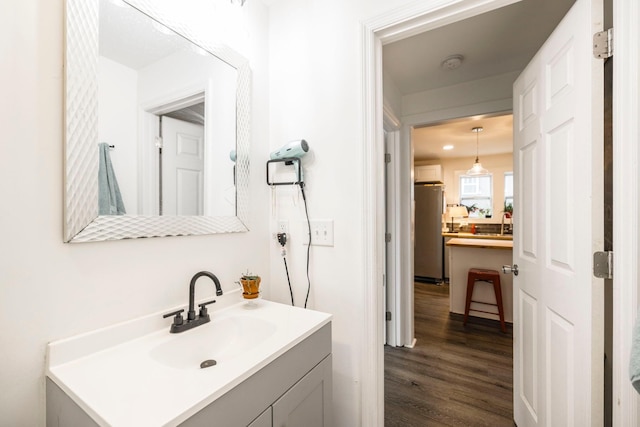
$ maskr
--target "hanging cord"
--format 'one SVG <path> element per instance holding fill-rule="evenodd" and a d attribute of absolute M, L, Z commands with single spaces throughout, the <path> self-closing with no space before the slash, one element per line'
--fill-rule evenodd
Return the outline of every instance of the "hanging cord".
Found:
<path fill-rule="evenodd" d="M 308 243 L 307 250 L 306 271 L 308 283 L 308 287 L 304 307 L 306 310 L 311 286 L 309 272 L 310 259 L 311 237 L 312 236 L 309 216 L 308 211 L 306 196 L 304 190 L 304 181 L 299 183 L 304 203 L 305 211 L 308 227 L 308 234 L 309 238 Z"/>
<path fill-rule="evenodd" d="M 285 246 L 287 239 L 286 233 L 278 233 L 277 236 L 278 242 L 282 245 L 281 253 L 284 263 L 288 284 L 290 292 L 291 300 L 291 305 L 295 307 L 292 288 L 286 260 L 286 251 Z"/>

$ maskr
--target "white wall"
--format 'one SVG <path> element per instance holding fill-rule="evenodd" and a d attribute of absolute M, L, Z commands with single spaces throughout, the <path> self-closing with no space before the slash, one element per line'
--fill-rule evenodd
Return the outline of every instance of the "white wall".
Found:
<path fill-rule="evenodd" d="M 374 143 L 362 140 L 363 107 L 362 90 L 363 54 L 361 38 L 362 23 L 413 2 L 409 0 L 279 0 L 270 7 L 270 125 L 270 146 L 274 150 L 289 140 L 303 138 L 308 141 L 313 151 L 313 159 L 307 161 L 306 175 L 310 215 L 312 219 L 334 219 L 334 247 L 313 247 L 311 257 L 311 288 L 310 307 L 333 314 L 334 392 L 334 421 L 336 426 L 361 426 L 361 367 L 365 359 L 363 338 L 364 334 L 365 296 L 374 285 L 363 281 L 363 180 L 364 145 Z M 288 262 L 297 303 L 303 303 L 307 285 L 305 273 L 306 253 L 301 243 L 306 233 L 302 225 L 304 217 L 302 201 L 278 189 L 277 214 L 272 215 L 272 231 L 278 218 L 291 221 L 291 244 L 288 250 Z M 284 303 L 290 299 L 278 244 L 272 238 L 271 247 L 273 297 Z"/>
<path fill-rule="evenodd" d="M 99 58 L 98 75 L 98 95 L 99 99 L 98 108 L 98 134 L 99 142 L 105 142 L 111 145 L 115 145 L 115 149 L 110 150 L 110 156 L 121 193 L 126 212 L 128 215 L 138 214 L 137 187 L 138 181 L 137 170 L 138 156 L 137 137 L 138 133 L 137 88 L 137 75 L 136 71 L 102 56 Z"/>
<path fill-rule="evenodd" d="M 228 1 L 185 0 L 174 15 L 181 17 L 186 9 L 204 36 L 214 37 L 211 21 L 224 20 L 236 31 L 227 42 L 251 60 L 253 79 L 251 178 L 252 205 L 250 232 L 241 234 L 145 239 L 75 244 L 62 244 L 63 204 L 63 0 L 26 0 L 11 4 L 11 13 L 0 13 L 0 26 L 5 37 L 0 38 L 3 65 L 0 70 L 3 97 L 0 101 L 3 141 L 0 145 L 0 192 L 3 208 L 0 215 L 0 351 L 0 383 L 3 389 L 0 399 L 0 426 L 44 426 L 44 357 L 47 342 L 101 327 L 187 302 L 189 278 L 197 271 L 206 269 L 218 274 L 226 290 L 234 287 L 233 281 L 248 268 L 267 277 L 269 268 L 267 230 L 269 198 L 265 189 L 263 160 L 269 153 L 264 137 L 268 129 L 267 56 L 267 11 L 259 2 L 248 2 L 242 10 L 232 11 Z M 202 297 L 212 293 L 204 283 L 198 290 Z M 215 19 L 211 19 L 214 5 L 218 7 Z"/>
<path fill-rule="evenodd" d="M 383 68 L 383 101 L 385 106 L 393 112 L 395 116 L 400 116 L 402 111 L 402 107 L 403 97 L 395 82 Z"/>

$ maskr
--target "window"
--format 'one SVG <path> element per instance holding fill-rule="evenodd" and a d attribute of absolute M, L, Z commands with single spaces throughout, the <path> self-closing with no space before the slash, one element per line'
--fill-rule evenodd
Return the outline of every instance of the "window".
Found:
<path fill-rule="evenodd" d="M 485 217 L 490 218 L 492 214 L 492 175 L 482 176 L 476 176 L 460 175 L 460 204 L 466 206 L 469 212 L 469 217 L 476 218 L 481 218 Z"/>
<path fill-rule="evenodd" d="M 506 172 L 504 176 L 505 181 L 504 182 L 504 205 L 506 209 L 509 205 L 513 208 L 514 199 L 513 182 L 513 172 Z"/>

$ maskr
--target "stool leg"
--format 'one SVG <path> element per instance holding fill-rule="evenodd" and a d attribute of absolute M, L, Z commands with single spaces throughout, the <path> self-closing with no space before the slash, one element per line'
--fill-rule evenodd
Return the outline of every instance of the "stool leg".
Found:
<path fill-rule="evenodd" d="M 506 327 L 504 317 L 503 303 L 501 289 L 500 278 L 498 277 L 493 280 L 494 294 L 495 292 L 498 309 L 502 333 L 506 333 Z"/>
<path fill-rule="evenodd" d="M 466 325 L 467 322 L 470 309 L 470 306 L 472 298 L 473 290 L 475 283 L 475 278 L 473 275 L 469 274 L 468 276 L 467 285 L 466 299 L 465 306 L 465 311 L 463 321 L 463 325 L 467 326 Z"/>

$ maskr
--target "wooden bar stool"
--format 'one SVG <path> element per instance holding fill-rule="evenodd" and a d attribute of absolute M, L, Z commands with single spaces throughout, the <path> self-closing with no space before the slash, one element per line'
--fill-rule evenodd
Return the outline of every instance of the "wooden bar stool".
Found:
<path fill-rule="evenodd" d="M 506 327 L 504 317 L 504 313 L 501 288 L 499 272 L 494 270 L 471 268 L 468 272 L 467 288 L 465 310 L 463 325 L 466 325 L 470 311 L 480 312 L 499 316 L 502 332 L 506 334 Z M 476 301 L 472 299 L 474 287 L 476 281 L 482 281 L 492 283 L 496 299 L 496 304 L 479 301 Z M 478 303 L 480 304 L 497 306 L 498 313 L 470 308 L 472 302 Z"/>

